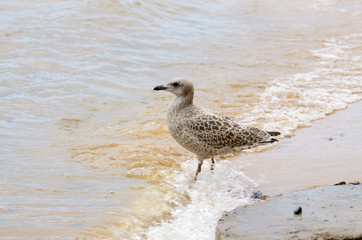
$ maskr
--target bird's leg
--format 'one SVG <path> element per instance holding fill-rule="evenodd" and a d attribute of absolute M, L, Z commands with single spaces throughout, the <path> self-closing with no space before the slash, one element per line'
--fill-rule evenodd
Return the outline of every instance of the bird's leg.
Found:
<path fill-rule="evenodd" d="M 210 168 L 212 172 L 215 168 L 215 161 L 213 157 L 211 159 L 211 163 Z"/>
<path fill-rule="evenodd" d="M 201 167 L 203 163 L 203 160 L 199 160 L 198 165 L 197 172 L 196 170 L 195 181 L 197 178 L 197 176 L 200 171 L 201 173 Z"/>

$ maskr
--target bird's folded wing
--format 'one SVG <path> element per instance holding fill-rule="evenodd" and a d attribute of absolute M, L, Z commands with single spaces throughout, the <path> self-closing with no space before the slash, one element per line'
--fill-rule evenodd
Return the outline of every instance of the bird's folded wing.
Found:
<path fill-rule="evenodd" d="M 220 114 L 206 114 L 202 116 L 188 118 L 184 120 L 183 127 L 183 131 L 187 131 L 189 135 L 195 137 L 200 141 L 216 149 L 232 148 L 236 148 L 246 146 L 252 146 L 262 142 L 270 139 L 270 135 L 264 131 L 259 129 L 255 127 L 244 125 L 224 115 Z"/>

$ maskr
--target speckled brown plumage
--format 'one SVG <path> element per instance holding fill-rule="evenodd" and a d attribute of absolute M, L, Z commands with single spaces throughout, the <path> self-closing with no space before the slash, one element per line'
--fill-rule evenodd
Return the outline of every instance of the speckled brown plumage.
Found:
<path fill-rule="evenodd" d="M 255 127 L 244 125 L 225 115 L 217 112 L 194 105 L 193 100 L 194 91 L 193 84 L 187 79 L 177 78 L 164 85 L 155 87 L 154 90 L 166 90 L 176 95 L 175 100 L 168 109 L 167 114 L 168 129 L 173 138 L 182 146 L 186 149 L 196 154 L 199 160 L 199 163 L 195 178 L 200 171 L 204 159 L 211 158 L 212 162 L 211 168 L 213 169 L 214 160 L 214 156 L 225 154 L 250 148 L 259 145 L 277 141 L 267 132 Z M 273 132 L 273 136 L 279 133 Z"/>

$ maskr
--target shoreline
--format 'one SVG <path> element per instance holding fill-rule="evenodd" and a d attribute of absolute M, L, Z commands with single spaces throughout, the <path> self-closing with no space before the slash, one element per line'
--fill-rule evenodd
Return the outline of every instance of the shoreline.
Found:
<path fill-rule="evenodd" d="M 259 184 L 256 188 L 257 193 L 261 200 L 254 203 L 239 207 L 225 213 L 216 227 L 216 239 L 265 239 L 266 236 L 281 239 L 313 239 L 361 239 L 362 235 L 357 230 L 362 223 L 358 215 L 362 187 L 358 184 L 362 179 L 362 163 L 361 159 L 362 153 L 360 146 L 362 138 L 362 100 L 350 105 L 345 109 L 326 116 L 326 118 L 314 121 L 311 127 L 298 129 L 295 136 L 289 139 L 283 139 L 271 150 L 258 153 L 246 153 L 233 157 L 233 164 L 245 165 L 244 174 L 253 179 L 259 179 Z M 332 187 L 330 183 L 340 183 Z M 301 211 L 295 214 L 297 210 Z"/>
<path fill-rule="evenodd" d="M 329 115 L 322 119 L 313 122 L 311 127 L 302 128 L 297 130 L 292 138 L 281 139 L 273 149 L 257 153 L 253 152 L 245 152 L 237 156 L 231 157 L 231 162 L 242 169 L 245 174 L 252 179 L 258 182 L 257 189 L 270 196 L 318 186 L 326 186 L 331 183 L 335 183 L 343 181 L 350 182 L 362 180 L 361 171 L 362 173 L 362 148 L 360 147 L 362 139 L 362 100 L 350 105 L 345 109 Z"/>

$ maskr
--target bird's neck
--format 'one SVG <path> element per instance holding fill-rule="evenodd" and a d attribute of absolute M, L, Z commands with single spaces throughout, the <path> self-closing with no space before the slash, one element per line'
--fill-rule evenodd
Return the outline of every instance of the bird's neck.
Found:
<path fill-rule="evenodd" d="M 185 96 L 179 97 L 181 96 L 177 96 L 174 100 L 171 106 L 170 105 L 170 110 L 174 112 L 177 112 L 184 108 L 189 106 L 193 104 L 193 92 L 191 92 Z"/>

